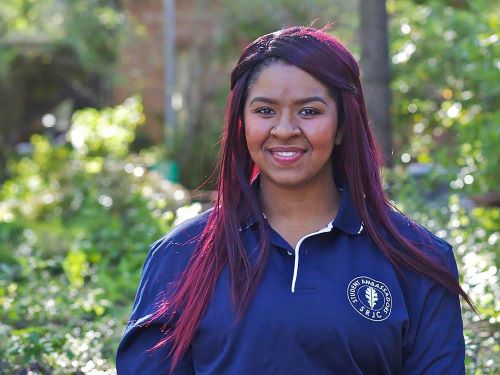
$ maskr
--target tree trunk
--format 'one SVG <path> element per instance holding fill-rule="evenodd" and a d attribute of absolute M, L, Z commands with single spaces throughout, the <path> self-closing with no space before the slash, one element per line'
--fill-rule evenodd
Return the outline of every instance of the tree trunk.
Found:
<path fill-rule="evenodd" d="M 385 0 L 359 0 L 361 55 L 362 78 L 367 108 L 369 116 L 374 124 L 374 128 L 377 139 L 382 149 L 387 166 L 391 168 L 393 153 L 392 144 L 391 103 L 391 94 L 389 86 L 390 78 L 388 48 L 388 39 L 387 14 L 385 4 Z"/>

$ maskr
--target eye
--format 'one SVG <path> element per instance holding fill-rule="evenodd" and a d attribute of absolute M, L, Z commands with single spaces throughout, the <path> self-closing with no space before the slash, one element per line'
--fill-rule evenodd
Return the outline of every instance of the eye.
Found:
<path fill-rule="evenodd" d="M 267 116 L 272 115 L 274 114 L 274 110 L 272 108 L 268 107 L 260 107 L 262 108 L 257 108 L 254 112 L 259 114 Z"/>
<path fill-rule="evenodd" d="M 304 108 L 298 113 L 306 117 L 313 117 L 311 116 L 317 115 L 321 113 L 319 110 L 312 108 Z"/>

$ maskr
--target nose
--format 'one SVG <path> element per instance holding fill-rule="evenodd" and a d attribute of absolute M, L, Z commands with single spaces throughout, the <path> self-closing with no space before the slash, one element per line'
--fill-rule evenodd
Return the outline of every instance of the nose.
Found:
<path fill-rule="evenodd" d="M 277 138 L 283 139 L 287 139 L 295 137 L 301 134 L 301 130 L 297 123 L 289 116 L 281 115 L 273 127 L 270 132 L 271 135 Z"/>

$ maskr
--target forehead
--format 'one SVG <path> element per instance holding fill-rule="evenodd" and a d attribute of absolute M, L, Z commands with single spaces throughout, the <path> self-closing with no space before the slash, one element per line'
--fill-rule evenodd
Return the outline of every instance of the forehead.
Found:
<path fill-rule="evenodd" d="M 280 62 L 276 62 L 264 68 L 258 73 L 256 78 L 253 83 L 249 86 L 249 99 L 256 96 L 261 96 L 270 97 L 274 99 L 295 98 L 302 98 L 306 96 L 318 96 L 329 97 L 327 86 L 305 71 L 293 65 Z"/>

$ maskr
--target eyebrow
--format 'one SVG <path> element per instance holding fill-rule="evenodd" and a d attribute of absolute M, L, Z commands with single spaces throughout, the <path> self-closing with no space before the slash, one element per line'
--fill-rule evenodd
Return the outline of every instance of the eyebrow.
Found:
<path fill-rule="evenodd" d="M 314 97 L 309 97 L 297 100 L 293 103 L 298 104 L 304 104 L 312 102 L 317 101 L 321 102 L 327 106 L 329 105 L 326 102 L 322 97 L 318 96 L 312 96 Z M 251 100 L 250 105 L 257 101 L 272 104 L 278 104 L 278 101 L 270 98 L 262 97 L 256 97 Z"/>

